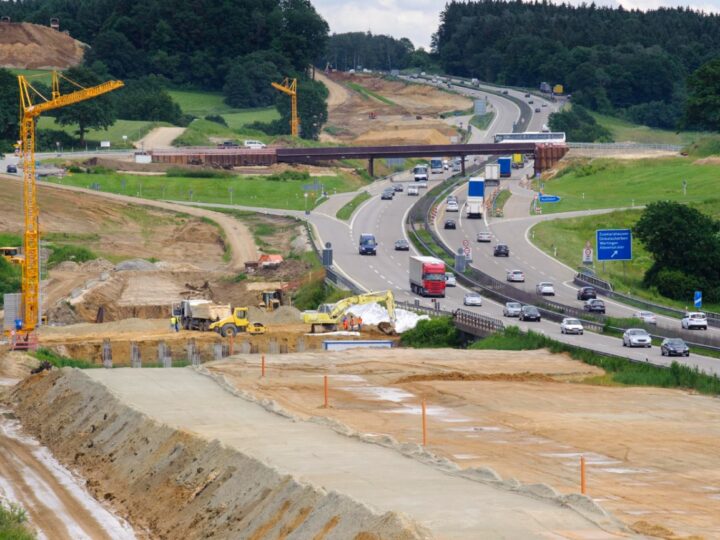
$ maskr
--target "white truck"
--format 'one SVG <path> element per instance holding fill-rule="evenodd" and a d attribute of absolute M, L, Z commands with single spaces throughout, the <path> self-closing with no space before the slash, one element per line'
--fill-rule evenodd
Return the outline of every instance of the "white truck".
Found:
<path fill-rule="evenodd" d="M 481 177 L 474 177 L 469 179 L 468 184 L 467 207 L 467 219 L 473 219 L 477 218 L 480 219 L 483 217 L 484 203 L 484 195 L 485 179 Z"/>
<path fill-rule="evenodd" d="M 499 180 L 500 174 L 499 164 L 495 163 L 487 164 L 485 168 L 485 180 Z"/>
<path fill-rule="evenodd" d="M 428 182 L 428 166 L 420 164 L 414 167 L 413 171 L 414 181 L 418 182 L 421 181 Z"/>

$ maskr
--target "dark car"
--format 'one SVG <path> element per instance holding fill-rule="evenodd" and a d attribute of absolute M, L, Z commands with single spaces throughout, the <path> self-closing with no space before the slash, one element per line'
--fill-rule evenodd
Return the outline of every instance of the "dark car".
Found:
<path fill-rule="evenodd" d="M 377 242 L 373 234 L 369 233 L 361 233 L 359 241 L 359 255 L 377 255 Z"/>
<path fill-rule="evenodd" d="M 394 245 L 394 249 L 397 251 L 409 251 L 409 244 L 406 240 L 402 239 L 396 241 Z"/>
<path fill-rule="evenodd" d="M 661 349 L 661 355 L 666 356 L 689 356 L 689 348 L 683 340 L 679 338 L 667 338 L 662 341 L 660 349 Z"/>
<path fill-rule="evenodd" d="M 385 190 L 381 195 L 381 200 L 392 200 L 394 197 L 394 190 Z"/>
<path fill-rule="evenodd" d="M 585 311 L 604 314 L 605 312 L 605 305 L 602 300 L 594 299 L 586 301 L 583 307 Z"/>
<path fill-rule="evenodd" d="M 592 287 L 583 287 L 577 290 L 577 299 L 585 301 L 586 300 L 593 299 L 597 299 L 597 291 Z"/>
<path fill-rule="evenodd" d="M 534 110 L 535 113 L 539 113 L 541 112 L 541 108 L 537 107 Z"/>
<path fill-rule="evenodd" d="M 522 321 L 534 321 L 541 322 L 541 315 L 539 311 L 535 306 L 526 305 L 521 308 L 519 319 Z"/>
<path fill-rule="evenodd" d="M 404 187 L 403 184 L 394 184 L 393 186 L 393 190 L 396 192 L 402 192 L 404 191 Z"/>
<path fill-rule="evenodd" d="M 503 90 L 502 93 L 504 95 L 508 95 L 508 90 Z"/>
<path fill-rule="evenodd" d="M 444 229 L 456 229 L 456 222 L 453 220 L 449 219 L 444 222 Z"/>
<path fill-rule="evenodd" d="M 494 248 L 493 256 L 498 257 L 503 256 L 505 257 L 509 257 L 509 248 L 507 245 L 503 244 L 497 244 Z"/>
<path fill-rule="evenodd" d="M 17 173 L 17 166 L 12 164 L 8 164 L 6 168 L 6 172 L 9 173 Z"/>

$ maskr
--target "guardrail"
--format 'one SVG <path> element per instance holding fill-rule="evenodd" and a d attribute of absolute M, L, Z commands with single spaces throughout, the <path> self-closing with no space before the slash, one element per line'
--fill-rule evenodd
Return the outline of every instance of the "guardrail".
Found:
<path fill-rule="evenodd" d="M 573 142 L 566 142 L 569 149 L 586 149 L 609 150 L 662 150 L 667 151 L 680 152 L 683 147 L 678 145 L 639 143 L 595 143 Z"/>
<path fill-rule="evenodd" d="M 505 327 L 503 321 L 490 317 L 462 309 L 457 309 L 453 311 L 449 311 L 440 309 L 440 302 L 436 301 L 433 306 L 429 307 L 420 305 L 419 299 L 413 303 L 400 301 L 396 302 L 396 307 L 432 316 L 437 316 L 442 315 L 452 317 L 454 324 L 460 331 L 476 336 L 484 337 L 494 333 L 503 331 Z"/>
<path fill-rule="evenodd" d="M 612 285 L 608 282 L 599 279 L 580 272 L 574 276 L 574 283 L 582 286 L 586 286 L 590 285 L 595 287 L 599 294 L 612 298 L 617 298 L 628 304 L 677 318 L 683 318 L 685 311 L 655 303 L 635 297 L 620 293 L 612 289 Z M 710 312 L 705 312 L 709 326 L 720 327 L 720 313 Z"/>

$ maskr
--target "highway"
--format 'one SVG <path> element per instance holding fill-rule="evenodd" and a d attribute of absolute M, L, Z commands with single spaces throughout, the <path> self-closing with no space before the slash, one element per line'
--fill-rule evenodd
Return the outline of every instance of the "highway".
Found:
<path fill-rule="evenodd" d="M 310 220 L 315 224 L 322 242 L 332 242 L 335 267 L 340 269 L 342 273 L 366 290 L 380 290 L 391 288 L 399 299 L 412 301 L 419 297 L 410 293 L 408 277 L 408 252 L 394 251 L 394 241 L 406 237 L 403 224 L 412 205 L 418 199 L 408 195 L 406 190 L 396 194 L 393 200 L 380 200 L 380 194 L 384 188 L 398 182 L 412 182 L 410 172 L 397 174 L 393 179 L 375 182 L 368 191 L 374 196 L 355 211 L 349 225 L 324 215 L 324 207 L 336 209 L 342 205 L 332 199 L 311 213 Z M 553 281 L 559 293 L 557 298 L 570 305 L 582 305 L 575 298 L 575 288 L 563 284 L 572 279 L 572 271 L 535 248 L 525 238 L 525 232 L 535 218 L 520 217 L 490 223 L 490 228 L 495 236 L 511 244 L 511 258 L 498 261 L 491 255 L 490 247 L 477 244 L 474 240 L 476 231 L 486 227 L 483 220 L 462 220 L 462 227 L 456 231 L 438 231 L 448 234 L 448 246 L 460 246 L 463 238 L 468 237 L 472 240 L 475 264 L 479 261 L 492 261 L 482 265 L 482 269 L 504 280 L 506 269 L 520 267 L 527 275 L 526 287 L 534 288 L 537 281 Z M 504 318 L 505 324 L 516 324 L 521 328 L 542 332 L 558 340 L 615 354 L 642 361 L 649 360 L 658 365 L 669 365 L 673 360 L 661 356 L 657 345 L 648 350 L 623 348 L 621 339 L 587 332 L 582 336 L 571 336 L 560 334 L 559 324 L 548 321 L 537 323 L 523 323 L 513 319 Z M 513 123 L 519 119 L 519 110 L 516 104 L 496 95 L 460 87 L 456 89 L 471 96 L 487 96 L 497 114 L 487 132 L 473 131 L 472 142 L 490 142 L 494 133 L 511 132 Z M 695 354 L 678 360 L 683 363 L 720 376 L 720 360 Z M 523 193 L 516 179 L 510 183 L 514 193 L 506 208 L 510 212 L 515 205 L 522 216 L 528 216 L 531 193 Z M 374 233 L 379 243 L 377 256 L 361 256 L 358 252 L 358 240 L 361 233 Z M 462 287 L 448 288 L 446 298 L 440 300 L 440 308 L 451 310 L 463 307 L 463 297 L 467 290 Z M 482 307 L 465 308 L 494 318 L 503 319 L 501 305 L 484 297 Z M 539 130 L 555 104 L 551 104 L 530 120 L 530 130 Z M 613 302 L 607 302 L 610 314 L 626 315 L 634 310 Z M 430 180 L 430 189 L 441 180 L 440 175 Z M 509 91 L 516 96 L 524 99 L 520 92 Z M 514 170 L 514 174 L 526 174 L 528 170 L 522 171 Z M 420 299 L 424 305 L 428 305 L 429 299 Z M 443 217 L 439 211 L 437 220 L 442 221 Z M 411 244 L 410 254 L 416 254 Z M 540 98 L 532 97 L 537 105 Z"/>

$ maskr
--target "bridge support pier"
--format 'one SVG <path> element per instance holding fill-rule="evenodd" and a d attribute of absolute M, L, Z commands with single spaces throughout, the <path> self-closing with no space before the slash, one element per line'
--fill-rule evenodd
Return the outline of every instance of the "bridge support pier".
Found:
<path fill-rule="evenodd" d="M 373 177 L 374 179 L 374 157 L 370 157 L 368 160 L 368 172 L 372 179 Z"/>
<path fill-rule="evenodd" d="M 461 173 L 463 177 L 466 175 L 465 165 L 466 157 L 467 156 L 462 156 L 460 157 L 461 161 Z"/>

